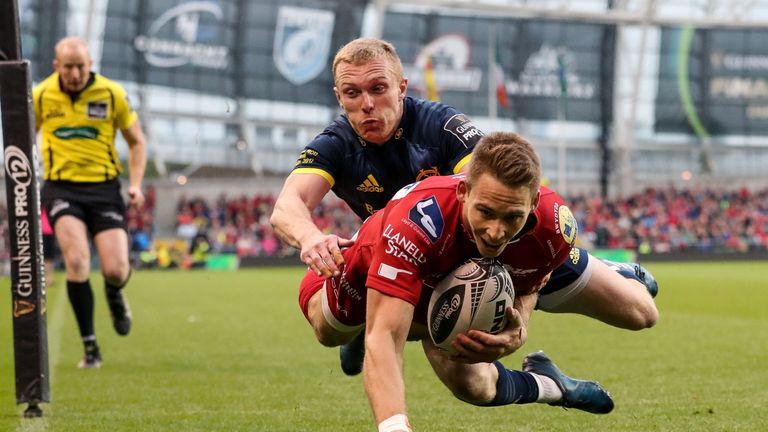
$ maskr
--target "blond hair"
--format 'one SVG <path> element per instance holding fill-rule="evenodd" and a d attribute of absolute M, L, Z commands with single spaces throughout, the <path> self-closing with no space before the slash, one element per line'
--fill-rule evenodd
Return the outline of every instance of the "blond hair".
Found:
<path fill-rule="evenodd" d="M 335 82 L 338 65 L 341 63 L 348 63 L 354 65 L 362 65 L 377 59 L 384 58 L 390 61 L 394 68 L 393 72 L 398 80 L 403 78 L 403 69 L 401 61 L 394 46 L 390 43 L 381 39 L 371 38 L 358 38 L 344 45 L 337 53 L 334 58 L 332 71 Z"/>

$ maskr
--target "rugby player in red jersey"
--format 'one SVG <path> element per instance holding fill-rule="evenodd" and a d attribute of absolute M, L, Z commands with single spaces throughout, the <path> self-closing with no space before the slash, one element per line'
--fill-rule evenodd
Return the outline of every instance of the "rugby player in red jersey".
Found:
<path fill-rule="evenodd" d="M 524 371 L 509 371 L 497 360 L 519 348 L 525 341 L 527 323 L 543 279 L 568 256 L 576 235 L 576 226 L 572 216 L 559 210 L 559 197 L 547 190 L 540 192 L 540 162 L 531 144 L 513 133 L 495 133 L 482 138 L 476 148 L 466 176 L 432 177 L 404 188 L 394 195 L 389 204 L 364 222 L 352 246 L 341 252 L 345 263 L 339 275 L 326 279 L 309 269 L 301 285 L 299 303 L 320 344 L 336 346 L 350 342 L 360 331 L 365 331 L 364 383 L 379 430 L 410 431 L 405 402 L 405 386 L 403 378 L 403 350 L 406 340 L 421 340 L 425 352 L 438 377 L 459 399 L 480 406 L 493 406 L 539 402 L 576 408 L 595 413 L 608 413 L 614 405 L 607 392 L 595 382 L 568 378 L 542 353 L 530 354 L 524 362 Z M 433 285 L 467 258 L 479 256 L 495 257 L 512 269 L 535 264 L 537 270 L 515 277 L 516 298 L 514 307 L 507 308 L 508 325 L 497 335 L 471 330 L 453 342 L 458 355 L 448 356 L 433 345 L 425 328 L 427 304 Z M 518 243 L 535 256 L 545 255 L 548 259 L 531 264 L 518 254 L 507 252 L 508 245 Z"/>

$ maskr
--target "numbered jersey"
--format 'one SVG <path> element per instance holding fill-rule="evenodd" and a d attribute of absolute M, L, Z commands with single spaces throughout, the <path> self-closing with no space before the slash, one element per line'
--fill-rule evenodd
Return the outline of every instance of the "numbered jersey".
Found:
<path fill-rule="evenodd" d="M 297 160 L 293 173 L 311 173 L 323 176 L 329 183 L 335 194 L 347 203 L 360 218 L 364 219 L 385 206 L 397 190 L 410 183 L 432 176 L 458 173 L 469 159 L 474 146 L 484 134 L 465 116 L 448 105 L 405 97 L 402 119 L 393 137 L 382 145 L 370 144 L 356 134 L 345 115 L 340 116 L 304 149 Z"/>
<path fill-rule="evenodd" d="M 366 220 L 359 231 L 355 244 L 343 252 L 346 264 L 340 277 L 329 280 L 331 289 L 327 291 L 329 305 L 336 305 L 337 318 L 345 325 L 359 325 L 365 321 L 366 289 L 373 289 L 416 305 L 415 322 L 425 323 L 427 301 L 435 284 L 467 258 L 480 256 L 470 234 L 461 221 L 462 205 L 456 198 L 456 189 L 462 175 L 430 178 L 402 189 L 385 208 Z M 576 235 L 574 222 L 559 196 L 549 189 L 543 188 L 540 203 L 521 234 L 511 242 L 499 258 L 510 272 L 517 295 L 531 292 L 542 278 L 563 261 L 568 254 Z"/>

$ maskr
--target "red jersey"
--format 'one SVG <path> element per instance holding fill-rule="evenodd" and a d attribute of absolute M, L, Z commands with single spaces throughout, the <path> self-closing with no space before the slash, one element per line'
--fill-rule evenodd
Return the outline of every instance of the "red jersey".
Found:
<path fill-rule="evenodd" d="M 480 256 L 472 237 L 461 221 L 462 205 L 457 199 L 456 188 L 463 175 L 431 177 L 406 187 L 395 194 L 387 206 L 367 219 L 361 227 L 351 248 L 342 251 L 346 263 L 339 277 L 329 279 L 326 287 L 327 305 L 341 325 L 356 326 L 365 322 L 366 289 L 374 289 L 388 295 L 402 299 L 416 306 L 414 321 L 424 323 L 426 319 L 426 308 L 433 286 L 447 274 L 468 258 Z M 576 236 L 576 222 L 558 195 L 544 186 L 539 204 L 520 235 L 511 242 L 499 258 L 509 270 L 516 292 L 520 294 L 531 292 L 546 274 L 562 263 L 569 253 Z M 306 314 L 306 303 L 314 292 L 321 288 L 322 280 L 309 271 L 302 284 L 301 302 Z"/>

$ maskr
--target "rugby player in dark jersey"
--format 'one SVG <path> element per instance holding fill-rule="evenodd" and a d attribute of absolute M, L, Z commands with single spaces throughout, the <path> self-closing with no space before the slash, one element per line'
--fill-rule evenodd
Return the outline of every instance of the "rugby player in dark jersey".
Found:
<path fill-rule="evenodd" d="M 330 189 L 364 219 L 384 205 L 400 187 L 432 175 L 460 173 L 471 156 L 472 148 L 484 134 L 466 116 L 443 104 L 406 97 L 407 83 L 399 57 L 391 44 L 378 39 L 357 39 L 344 46 L 337 54 L 333 62 L 334 91 L 343 113 L 304 149 L 277 200 L 271 221 L 278 234 L 286 242 L 300 250 L 300 258 L 316 274 L 328 277 L 339 275 L 339 267 L 345 262 L 339 250 L 352 245 L 354 241 L 320 231 L 312 222 L 311 212 Z M 568 259 L 540 282 L 546 284 L 540 291 L 538 308 L 550 312 L 567 312 L 583 314 L 621 328 L 636 330 L 652 327 L 659 316 L 653 298 L 658 288 L 652 276 L 639 265 L 604 262 L 589 255 L 585 249 L 574 248 Z M 361 361 L 345 362 L 360 356 L 346 356 L 342 348 L 342 366 L 347 374 L 359 373 Z M 535 266 L 508 268 L 513 279 L 537 271 Z M 363 343 L 358 339 L 345 349 L 359 354 Z M 558 208 L 558 217 L 572 217 L 567 207 Z"/>

